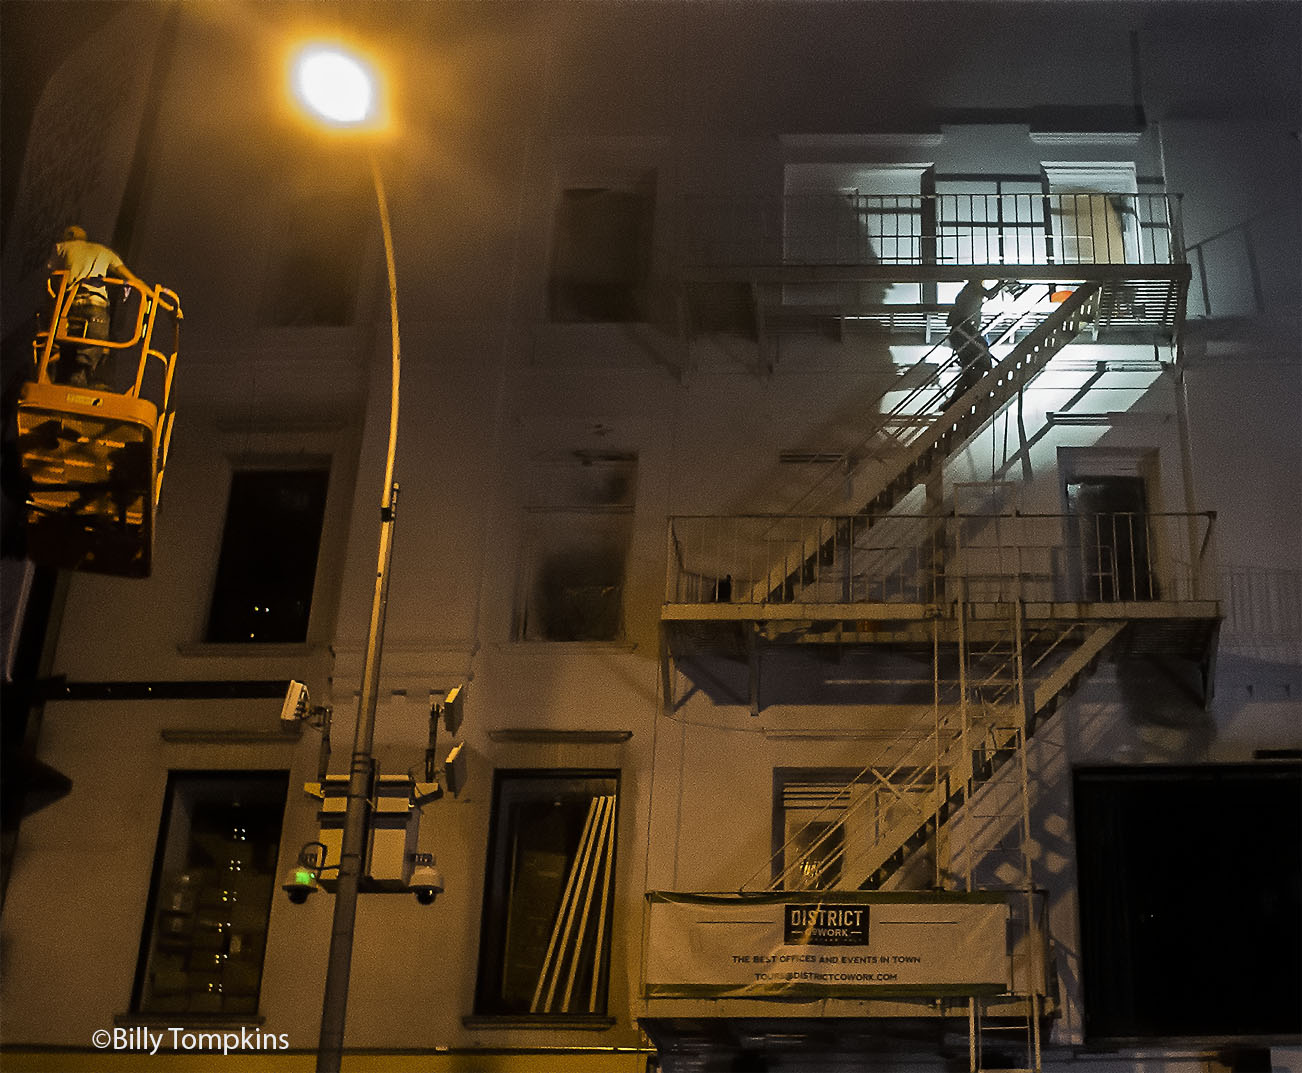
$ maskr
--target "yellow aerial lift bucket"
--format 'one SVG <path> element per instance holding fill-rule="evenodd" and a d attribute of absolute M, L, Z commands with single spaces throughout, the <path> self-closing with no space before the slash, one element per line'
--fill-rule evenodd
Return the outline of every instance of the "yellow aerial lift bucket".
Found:
<path fill-rule="evenodd" d="M 131 577 L 150 575 L 155 517 L 174 416 L 170 404 L 181 312 L 177 294 L 163 287 L 141 287 L 111 278 L 105 281 L 111 294 L 121 289 L 108 339 L 87 338 L 85 323 L 70 315 L 84 281 L 69 283 L 64 272 L 51 276 L 52 310 L 33 340 L 35 377 L 22 386 L 17 407 L 17 445 L 22 469 L 28 558 L 45 565 Z M 109 356 L 103 365 L 112 370 L 90 385 L 67 382 L 71 356 L 87 347 Z"/>

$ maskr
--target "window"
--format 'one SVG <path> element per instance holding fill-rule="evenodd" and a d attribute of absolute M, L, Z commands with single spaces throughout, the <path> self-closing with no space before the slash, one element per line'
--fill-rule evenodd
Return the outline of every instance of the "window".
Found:
<path fill-rule="evenodd" d="M 1012 264 L 1044 264 L 1050 259 L 1047 252 L 1048 240 L 1045 221 L 1046 205 L 1042 179 L 1038 176 L 945 175 L 937 177 L 935 202 L 936 256 L 939 263 L 959 265 Z M 940 297 L 943 302 L 953 301 L 946 288 Z"/>
<path fill-rule="evenodd" d="M 327 468 L 284 470 L 257 469 L 237 470 L 232 477 L 227 514 L 206 636 L 207 642 L 274 643 L 302 642 L 306 640 L 329 476 Z"/>
<path fill-rule="evenodd" d="M 917 264 L 924 260 L 924 223 L 931 203 L 920 195 L 930 164 L 790 163 L 784 169 L 783 257 L 787 263 L 844 265 Z M 787 304 L 818 304 L 839 303 L 850 307 L 919 302 L 920 285 L 853 282 L 785 285 L 782 292 Z"/>
<path fill-rule="evenodd" d="M 654 174 L 649 174 L 625 186 L 597 186 L 563 189 L 557 214 L 549 297 L 551 319 L 555 322 L 639 322 L 647 319 L 647 285 L 650 273 L 654 197 Z"/>
<path fill-rule="evenodd" d="M 367 245 L 367 228 L 371 226 L 369 216 L 362 208 L 365 203 L 358 191 L 304 199 L 289 210 L 280 256 L 272 271 L 265 314 L 267 322 L 276 326 L 305 326 L 337 327 L 352 324 L 358 297 L 361 264 Z"/>
<path fill-rule="evenodd" d="M 1110 767 L 1077 769 L 1074 782 L 1085 1035 L 1088 1041 L 1169 1038 L 1295 1037 L 1302 1032 L 1302 764 L 1273 762 L 1239 765 Z"/>
<path fill-rule="evenodd" d="M 1127 162 L 1085 163 L 1079 162 L 1057 163 L 1046 162 L 1043 167 L 1051 195 L 1052 228 L 1057 262 L 1062 263 L 1126 263 L 1138 260 L 1139 222 L 1137 214 L 1140 206 L 1135 165 Z M 1141 201 L 1147 207 L 1151 201 L 1146 198 Z"/>
<path fill-rule="evenodd" d="M 1059 447 L 1058 462 L 1066 527 L 1063 542 L 1062 599 L 1112 602 L 1169 599 L 1180 580 L 1169 568 L 1171 533 L 1164 531 L 1154 500 L 1160 497 L 1158 451 L 1151 449 L 1094 446 L 1089 448 Z"/>
<path fill-rule="evenodd" d="M 921 262 L 923 182 L 930 164 L 791 163 L 784 168 L 784 187 L 787 203 L 784 219 L 784 257 L 790 263 L 864 264 L 916 264 Z"/>
<path fill-rule="evenodd" d="M 1082 596 L 1089 601 L 1121 601 L 1159 599 L 1158 585 L 1151 568 L 1152 544 L 1144 480 L 1136 475 L 1070 478 L 1065 485 L 1066 503 L 1077 533 L 1073 550 L 1076 557 Z"/>
<path fill-rule="evenodd" d="M 859 889 L 885 860 L 878 849 L 890 833 L 905 829 L 910 833 L 928 820 L 927 805 L 934 782 L 934 768 L 855 769 L 847 768 L 807 769 L 779 768 L 774 771 L 774 797 L 772 879 L 777 890 Z"/>
<path fill-rule="evenodd" d="M 521 598 L 515 634 L 521 640 L 580 642 L 617 641 L 623 636 L 623 601 L 625 566 L 632 533 L 633 507 L 636 491 L 636 456 L 618 453 L 576 452 L 562 456 L 538 460 L 533 468 L 527 510 Z"/>
<path fill-rule="evenodd" d="M 617 822 L 618 772 L 587 772 L 506 770 L 495 775 L 475 1009 L 478 1015 L 605 1017 L 608 983 Z"/>
<path fill-rule="evenodd" d="M 288 773 L 171 772 L 168 781 L 142 949 L 131 1006 L 135 1013 L 248 1014 L 257 1013 L 265 943 L 288 783 Z"/>

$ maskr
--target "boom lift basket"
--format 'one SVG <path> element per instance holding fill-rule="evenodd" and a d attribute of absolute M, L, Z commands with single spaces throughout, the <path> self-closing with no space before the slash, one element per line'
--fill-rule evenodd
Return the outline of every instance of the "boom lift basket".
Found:
<path fill-rule="evenodd" d="M 109 291 L 125 295 L 115 306 L 109 340 L 87 339 L 84 325 L 69 314 L 85 280 L 68 284 L 66 272 L 56 272 L 50 278 L 51 311 L 33 339 L 34 378 L 22 386 L 17 407 L 17 443 L 24 479 L 27 557 L 41 564 L 129 577 L 146 577 L 151 571 L 155 517 L 174 417 L 170 401 L 182 312 L 177 294 L 163 287 L 141 287 L 112 278 L 105 279 Z M 54 381 L 67 379 L 59 355 L 79 346 L 104 348 L 113 367 L 107 386 L 78 386 Z"/>

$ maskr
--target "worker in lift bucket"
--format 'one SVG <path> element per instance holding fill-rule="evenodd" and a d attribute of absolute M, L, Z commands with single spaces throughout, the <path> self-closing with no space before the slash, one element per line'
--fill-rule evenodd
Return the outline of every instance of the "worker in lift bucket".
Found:
<path fill-rule="evenodd" d="M 61 334 L 89 342 L 61 343 L 59 361 L 52 377 L 57 382 L 74 386 L 108 388 L 108 349 L 88 341 L 110 339 L 111 313 L 107 277 L 125 281 L 146 291 L 148 286 L 127 267 L 113 250 L 99 243 L 89 241 L 85 229 L 75 225 L 66 228 L 55 246 L 47 265 L 48 272 L 67 271 L 66 293 L 72 296 L 66 312 L 66 325 Z"/>
<path fill-rule="evenodd" d="M 998 293 L 1002 286 L 1001 281 L 972 279 L 968 281 L 960 291 L 947 317 L 948 332 L 947 341 L 952 350 L 960 368 L 960 373 L 948 397 L 942 406 L 942 410 L 947 408 L 973 386 L 993 367 L 992 357 L 982 330 L 984 301 Z"/>

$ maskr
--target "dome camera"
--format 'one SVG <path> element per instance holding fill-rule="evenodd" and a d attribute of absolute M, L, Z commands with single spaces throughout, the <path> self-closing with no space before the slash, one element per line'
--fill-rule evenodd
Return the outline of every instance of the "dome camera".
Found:
<path fill-rule="evenodd" d="M 444 889 L 444 881 L 441 871 L 435 866 L 434 857 L 430 854 L 416 854 L 413 858 L 414 867 L 407 884 L 409 890 L 414 893 L 419 903 L 423 905 L 431 904 Z"/>
<path fill-rule="evenodd" d="M 289 872 L 282 886 L 293 904 L 304 904 L 310 895 L 319 889 L 316 872 L 312 869 L 298 863 Z"/>

